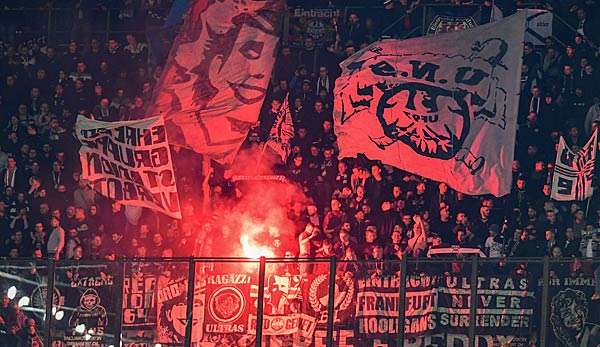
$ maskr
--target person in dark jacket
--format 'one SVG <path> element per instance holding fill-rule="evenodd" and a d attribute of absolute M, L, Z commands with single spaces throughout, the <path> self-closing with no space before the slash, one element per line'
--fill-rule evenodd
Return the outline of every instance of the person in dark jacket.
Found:
<path fill-rule="evenodd" d="M 580 246 L 580 240 L 575 238 L 575 233 L 573 228 L 568 227 L 565 232 L 565 239 L 560 248 L 562 249 L 562 255 L 565 257 L 581 257 Z"/>

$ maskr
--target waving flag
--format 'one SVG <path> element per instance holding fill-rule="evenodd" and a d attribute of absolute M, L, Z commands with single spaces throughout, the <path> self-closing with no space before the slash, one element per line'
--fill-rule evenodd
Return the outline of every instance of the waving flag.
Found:
<path fill-rule="evenodd" d="M 467 194 L 491 194 L 501 196 L 509 193 L 511 184 L 511 165 L 513 161 L 525 15 L 517 14 L 500 21 L 463 31 L 407 40 L 385 40 L 371 44 L 341 63 L 342 73 L 335 86 L 334 121 L 341 157 L 354 157 L 361 152 L 370 158 L 434 180 L 445 182 L 454 189 Z"/>
<path fill-rule="evenodd" d="M 576 153 L 571 150 L 567 145 L 563 137 L 560 138 L 554 170 L 551 197 L 558 201 L 563 201 L 584 200 L 592 196 L 593 192 L 592 181 L 594 170 L 597 148 L 597 129 L 583 148 Z"/>
<path fill-rule="evenodd" d="M 220 1 L 198 0 L 191 6 L 188 17 L 174 43 L 164 71 L 155 93 L 149 116 L 163 115 L 171 143 L 191 149 L 222 164 L 231 163 L 245 138 L 250 127 L 257 121 L 275 60 L 275 50 L 278 40 L 278 31 L 282 8 L 282 0 L 246 1 L 224 0 Z"/>
<path fill-rule="evenodd" d="M 92 187 L 105 197 L 126 205 L 149 208 L 175 218 L 181 219 L 181 212 L 170 150 L 162 117 L 156 117 L 133 121 L 111 122 L 95 121 L 79 115 L 76 125 L 76 136 L 82 145 L 79 152 L 82 166 L 82 178 L 90 181 Z M 136 212 L 130 209 L 127 214 L 130 218 Z"/>
<path fill-rule="evenodd" d="M 294 135 L 294 131 L 293 122 L 288 101 L 289 95 L 288 93 L 278 113 L 274 124 L 270 132 L 270 136 L 266 143 L 267 146 L 273 150 L 280 156 L 283 163 L 285 163 L 290 153 L 290 142 Z"/>

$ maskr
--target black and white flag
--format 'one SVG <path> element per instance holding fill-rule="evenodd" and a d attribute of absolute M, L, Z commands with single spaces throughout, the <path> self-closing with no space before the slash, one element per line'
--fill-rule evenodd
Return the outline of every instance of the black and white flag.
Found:
<path fill-rule="evenodd" d="M 82 178 L 90 181 L 94 189 L 106 197 L 119 202 L 124 205 L 144 207 L 159 211 L 173 218 L 181 219 L 181 211 L 175 177 L 166 129 L 163 118 L 159 116 L 140 120 L 115 122 L 105 122 L 93 120 L 79 115 L 76 125 L 76 135 L 82 145 L 79 151 L 82 168 Z"/>
<path fill-rule="evenodd" d="M 585 146 L 575 153 L 567 146 L 565 140 L 561 136 L 559 143 L 553 176 L 551 197 L 558 201 L 562 201 L 585 200 L 593 195 L 592 181 L 597 149 L 597 129 L 588 141 Z"/>
<path fill-rule="evenodd" d="M 353 157 L 362 152 L 367 157 L 434 180 L 444 182 L 456 190 L 470 195 L 489 194 L 502 196 L 510 192 L 512 163 L 514 155 L 518 98 L 525 20 L 525 15 L 520 13 L 493 23 L 462 31 L 406 40 L 385 40 L 374 43 L 341 62 L 342 74 L 335 84 L 334 122 L 341 157 Z"/>
<path fill-rule="evenodd" d="M 289 106 L 289 95 L 288 95 L 281 106 L 274 124 L 270 132 L 270 136 L 266 143 L 266 145 L 274 151 L 280 156 L 283 163 L 285 163 L 290 153 L 290 142 L 294 135 L 294 130 L 292 118 Z"/>

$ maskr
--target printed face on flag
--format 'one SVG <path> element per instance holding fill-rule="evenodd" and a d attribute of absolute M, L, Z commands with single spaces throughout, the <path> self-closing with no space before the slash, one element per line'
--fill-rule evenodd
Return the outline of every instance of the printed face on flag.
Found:
<path fill-rule="evenodd" d="M 281 1 L 275 0 L 242 2 L 226 0 L 222 1 L 199 1 L 194 4 L 187 22 L 183 27 L 174 44 L 156 93 L 150 114 L 163 114 L 171 143 L 191 149 L 223 164 L 230 164 L 249 130 L 257 120 L 266 91 L 274 62 L 278 33 Z"/>
<path fill-rule="evenodd" d="M 252 38 L 256 29 L 247 25 L 243 25 L 239 33 L 239 37 L 247 37 L 250 39 L 244 40 L 237 40 L 233 46 L 229 55 L 227 56 L 220 54 L 214 57 L 210 64 L 209 73 L 209 78 L 212 85 L 217 88 L 220 92 L 216 97 L 212 99 L 207 108 L 217 108 L 225 106 L 224 102 L 230 100 L 229 93 L 233 93 L 235 99 L 234 104 L 228 103 L 228 107 L 233 107 L 252 104 L 262 101 L 265 97 L 266 89 L 270 76 L 263 73 L 262 68 L 262 62 L 263 54 L 272 55 L 275 49 L 276 41 L 270 40 L 261 40 L 256 37 Z"/>

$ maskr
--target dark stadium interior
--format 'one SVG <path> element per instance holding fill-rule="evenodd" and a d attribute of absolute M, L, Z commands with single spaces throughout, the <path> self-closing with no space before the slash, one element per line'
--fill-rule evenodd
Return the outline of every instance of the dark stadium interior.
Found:
<path fill-rule="evenodd" d="M 231 153 L 234 163 L 224 163 L 217 157 L 172 141 L 169 160 L 174 171 L 162 181 L 172 180 L 181 219 L 149 208 L 140 208 L 109 198 L 83 175 L 77 129 L 78 117 L 107 122 L 135 121 L 162 114 L 156 96 L 170 83 L 168 66 L 174 64 L 172 45 L 192 40 L 186 10 L 198 4 L 247 7 L 251 0 L 0 0 L 0 296 L 0 346 L 113 346 L 117 344 L 147 346 L 190 345 L 203 339 L 210 346 L 324 346 L 393 346 L 466 346 L 477 341 L 477 346 L 600 346 L 600 195 L 582 191 L 567 202 L 551 198 L 560 136 L 573 153 L 581 153 L 600 125 L 600 0 L 288 0 L 276 18 L 242 16 L 243 30 L 261 29 L 252 45 L 214 47 L 228 39 L 216 24 L 206 50 L 220 57 L 217 76 L 239 66 L 230 53 L 258 63 L 269 43 L 259 35 L 278 34 L 272 74 L 256 74 L 237 82 L 226 81 L 241 108 L 258 99 L 257 114 L 231 119 L 222 129 L 237 129 L 244 137 Z M 343 72 L 340 63 L 379 39 L 405 40 L 477 27 L 525 10 L 551 16 L 535 18 L 525 35 L 517 105 L 515 146 L 508 195 L 465 195 L 449 185 L 362 155 L 341 158 L 334 110 L 342 98 L 334 93 Z M 288 105 L 293 127 L 285 154 L 267 149 L 284 108 Z M 435 288 L 435 303 L 446 310 L 429 321 L 408 316 L 433 304 L 427 298 L 405 294 Z M 373 140 L 383 152 L 404 140 L 397 120 L 381 126 L 391 142 Z M 161 130 L 185 139 L 198 130 L 183 123 L 169 122 L 151 137 L 165 140 Z M 193 101 L 214 92 L 215 83 L 194 82 Z M 599 168 L 594 155 L 584 177 L 597 189 Z M 197 298 L 205 293 L 222 293 L 223 288 L 246 288 L 217 297 L 222 303 Z M 368 299 L 375 292 L 383 297 L 396 294 L 393 308 Z M 218 315 L 245 303 L 245 311 L 220 323 Z M 479 164 L 470 152 L 460 159 L 475 173 Z M 477 307 L 457 300 L 481 290 Z M 276 339 L 275 324 L 283 324 L 289 337 Z M 369 321 L 386 310 L 397 312 L 393 318 Z M 513 338 L 510 343 L 482 337 L 497 334 Z M 212 61 L 205 71 L 197 76 L 214 79 Z M 251 84 L 251 78 L 267 83 L 265 92 Z M 200 323 L 185 323 L 191 314 L 204 316 Z M 288 299 L 274 302 L 283 285 Z M 402 335 L 397 330 L 399 316 L 406 320 Z M 432 151 L 415 143 L 416 153 Z M 477 325 L 461 324 L 478 315 Z M 46 296 L 50 284 L 55 290 L 52 299 Z M 287 312 L 283 323 L 272 317 Z M 228 280 L 237 287 L 218 287 Z M 232 273 L 247 274 L 238 278 L 223 276 Z M 349 325 L 352 337 L 341 337 Z M 381 67 L 381 75 L 396 73 Z M 285 276 L 291 283 L 274 283 Z M 303 321 L 297 315 L 318 317 Z M 463 314 L 450 314 L 458 307 Z"/>

